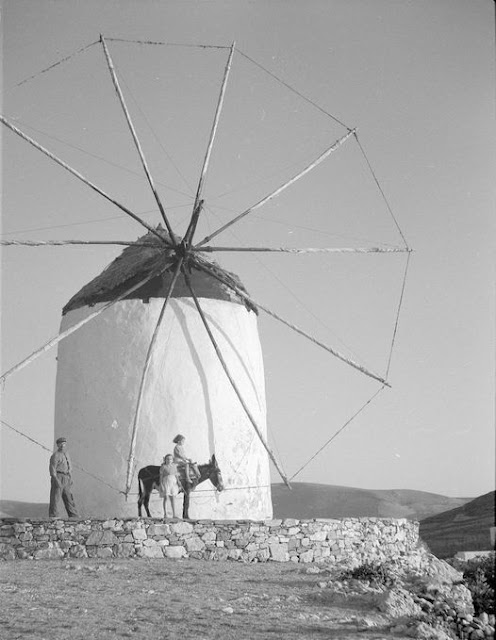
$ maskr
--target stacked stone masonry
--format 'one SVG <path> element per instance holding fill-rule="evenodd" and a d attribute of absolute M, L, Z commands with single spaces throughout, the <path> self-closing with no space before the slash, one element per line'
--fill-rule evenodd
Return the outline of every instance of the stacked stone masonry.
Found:
<path fill-rule="evenodd" d="M 418 523 L 402 519 L 352 518 L 346 519 L 243 521 L 188 521 L 172 520 L 167 522 L 151 519 L 65 520 L 0 519 L 0 558 L 6 559 L 113 558 L 144 557 L 149 558 L 194 558 L 206 560 L 236 560 L 248 562 L 264 562 L 268 561 L 306 563 L 334 562 L 346 557 L 358 563 L 400 559 L 415 553 L 419 539 Z"/>

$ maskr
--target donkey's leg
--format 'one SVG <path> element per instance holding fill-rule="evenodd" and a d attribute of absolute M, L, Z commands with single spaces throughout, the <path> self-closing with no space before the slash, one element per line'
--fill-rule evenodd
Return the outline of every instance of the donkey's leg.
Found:
<path fill-rule="evenodd" d="M 149 508 L 149 504 L 151 492 L 147 492 L 144 499 L 144 506 L 148 517 L 152 517 L 151 516 Z"/>
<path fill-rule="evenodd" d="M 189 507 L 190 491 L 189 487 L 185 487 L 184 491 L 183 510 L 183 519 L 189 519 Z"/>
<path fill-rule="evenodd" d="M 141 517 L 142 509 L 143 497 L 142 484 L 139 475 L 138 476 L 138 517 Z"/>

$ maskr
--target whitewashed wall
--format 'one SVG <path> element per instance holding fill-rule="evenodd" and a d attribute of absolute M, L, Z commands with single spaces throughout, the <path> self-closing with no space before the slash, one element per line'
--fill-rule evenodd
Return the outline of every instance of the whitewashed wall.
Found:
<path fill-rule="evenodd" d="M 268 456 L 239 402 L 222 368 L 192 300 L 188 298 L 175 298 L 170 302 L 165 314 L 147 378 L 136 450 L 137 468 L 151 464 L 159 464 L 165 454 L 173 451 L 172 439 L 178 432 L 186 436 L 186 452 L 199 463 L 205 463 L 215 452 L 227 490 L 219 494 L 208 480 L 191 493 L 190 517 L 198 519 L 262 519 L 272 517 Z M 125 486 L 132 426 L 139 385 L 147 350 L 164 300 L 153 297 L 148 304 L 138 300 L 126 300 L 118 303 L 84 326 L 59 344 L 55 410 L 55 438 L 65 434 L 73 462 L 122 492 Z M 257 327 L 257 316 L 238 303 L 202 298 L 201 303 L 226 362 L 261 430 L 266 434 L 266 410 L 263 362 Z M 84 515 L 96 517 L 128 516 L 137 514 L 137 470 L 134 477 L 129 499 L 83 472 L 74 470 L 74 492 L 77 503 Z M 62 331 L 96 309 L 96 305 L 68 312 L 62 319 Z M 155 492 L 150 503 L 152 515 L 162 515 L 161 499 Z"/>

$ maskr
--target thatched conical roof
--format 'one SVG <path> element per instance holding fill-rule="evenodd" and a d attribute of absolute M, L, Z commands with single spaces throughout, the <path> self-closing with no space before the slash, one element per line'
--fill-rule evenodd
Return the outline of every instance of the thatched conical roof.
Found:
<path fill-rule="evenodd" d="M 85 306 L 92 306 L 96 304 L 113 300 L 151 273 L 159 269 L 174 257 L 174 251 L 168 248 L 153 234 L 149 233 L 137 239 L 136 244 L 125 248 L 120 255 L 107 266 L 102 273 L 87 284 L 69 300 L 62 310 L 63 315 L 72 310 Z M 197 268 L 194 257 L 188 261 L 192 285 L 198 297 L 224 300 L 246 305 L 250 310 L 257 311 L 252 305 L 248 304 L 228 287 L 204 271 Z M 174 270 L 172 263 L 169 268 L 129 295 L 128 299 L 141 299 L 147 301 L 151 298 L 165 298 Z M 246 291 L 238 276 L 224 269 L 214 261 L 201 254 L 202 264 L 242 290 Z M 183 275 L 179 274 L 172 297 L 192 297 Z M 157 230 L 167 239 L 167 233 L 159 226 Z"/>

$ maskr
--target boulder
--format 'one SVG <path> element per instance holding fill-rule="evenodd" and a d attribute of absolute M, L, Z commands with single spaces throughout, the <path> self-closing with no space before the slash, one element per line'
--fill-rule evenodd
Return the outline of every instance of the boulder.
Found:
<path fill-rule="evenodd" d="M 133 556 L 135 551 L 134 544 L 127 542 L 116 544 L 113 548 L 113 556 L 121 558 L 125 558 Z"/>
<path fill-rule="evenodd" d="M 107 529 L 108 530 L 100 531 L 96 530 L 91 532 L 86 542 L 86 546 L 112 546 L 118 543 L 118 539 L 113 532 Z"/>
<path fill-rule="evenodd" d="M 193 526 L 190 522 L 180 521 L 179 522 L 170 524 L 170 529 L 172 533 L 179 535 L 189 534 L 193 532 Z"/>
<path fill-rule="evenodd" d="M 389 617 L 396 618 L 420 615 L 422 611 L 421 607 L 416 603 L 412 594 L 404 588 L 397 586 L 375 595 L 374 600 L 375 606 Z"/>
<path fill-rule="evenodd" d="M 225 548 L 216 548 L 213 552 L 213 559 L 222 561 L 227 559 L 229 555 L 229 551 Z"/>
<path fill-rule="evenodd" d="M 48 548 L 44 549 L 39 549 L 34 552 L 34 559 L 56 559 L 64 557 L 64 553 L 61 549 L 57 548 Z"/>
<path fill-rule="evenodd" d="M 162 523 L 164 524 L 151 524 L 148 528 L 147 535 L 150 537 L 160 537 L 168 535 L 170 532 L 170 528 L 168 524 Z"/>
<path fill-rule="evenodd" d="M 88 557 L 87 551 L 85 546 L 80 544 L 75 544 L 69 549 L 69 553 L 70 557 L 77 558 L 83 558 Z"/>
<path fill-rule="evenodd" d="M 302 563 L 309 563 L 313 561 L 314 557 L 314 552 L 311 548 L 309 550 L 302 552 L 299 557 L 299 561 Z"/>
<path fill-rule="evenodd" d="M 463 580 L 463 574 L 446 562 L 429 553 L 424 571 L 425 575 L 430 577 L 432 582 L 444 583 L 446 584 L 461 583 Z"/>
<path fill-rule="evenodd" d="M 133 529 L 132 532 L 133 539 L 136 541 L 142 541 L 146 539 L 147 539 L 147 534 L 145 530 L 145 529 L 140 528 L 138 529 Z"/>
<path fill-rule="evenodd" d="M 205 544 L 198 536 L 194 536 L 185 540 L 185 545 L 188 552 L 192 552 L 201 551 L 205 548 Z"/>
<path fill-rule="evenodd" d="M 274 543 L 270 545 L 270 559 L 277 562 L 285 562 L 289 560 L 288 545 L 284 543 Z"/>
<path fill-rule="evenodd" d="M 138 554 L 140 557 L 155 558 L 164 558 L 164 553 L 163 549 L 168 549 L 168 547 L 163 547 L 159 545 L 152 546 L 144 546 L 140 548 Z"/>
<path fill-rule="evenodd" d="M 186 549 L 182 546 L 168 546 L 164 547 L 160 547 L 164 550 L 164 555 L 168 558 L 175 559 L 179 559 L 186 556 Z"/>

